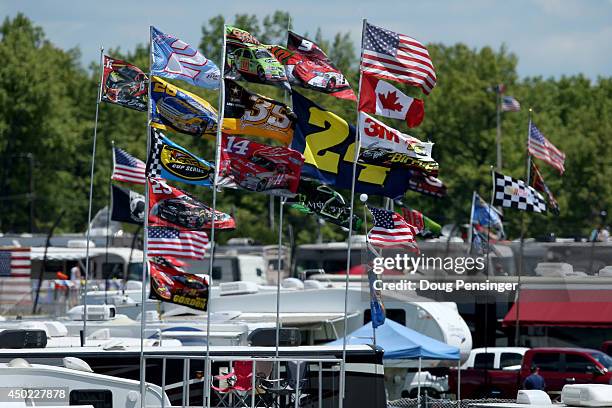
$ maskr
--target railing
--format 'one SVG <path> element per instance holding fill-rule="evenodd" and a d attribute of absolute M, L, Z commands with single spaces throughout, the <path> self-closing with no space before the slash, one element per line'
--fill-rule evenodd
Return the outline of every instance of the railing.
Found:
<path fill-rule="evenodd" d="M 211 356 L 207 365 L 205 356 L 197 357 L 183 355 L 145 354 L 145 370 L 152 365 L 152 359 L 162 363 L 159 382 L 163 393 L 167 393 L 174 406 L 180 398 L 180 406 L 221 407 L 265 407 L 276 408 L 292 406 L 296 408 L 306 404 L 311 407 L 322 408 L 332 406 L 342 408 L 345 379 L 342 375 L 344 364 L 343 360 L 338 358 L 273 357 L 225 356 Z M 169 365 L 173 365 L 173 371 L 182 370 L 181 380 L 167 385 Z M 157 378 L 157 373 L 153 373 L 148 380 L 153 376 Z M 218 374 L 213 376 L 213 367 Z M 248 375 L 244 368 L 249 369 Z M 239 373 L 237 367 L 242 367 Z"/>

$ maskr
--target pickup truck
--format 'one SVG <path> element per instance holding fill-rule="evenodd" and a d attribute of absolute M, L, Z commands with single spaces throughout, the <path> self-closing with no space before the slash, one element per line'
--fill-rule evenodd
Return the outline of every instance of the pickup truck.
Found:
<path fill-rule="evenodd" d="M 461 369 L 461 398 L 485 398 L 490 397 L 515 399 L 518 390 L 522 388 L 524 380 L 530 375 L 531 367 L 535 366 L 540 368 L 540 374 L 546 382 L 546 391 L 553 396 L 560 393 L 564 385 L 587 383 L 612 384 L 612 358 L 600 351 L 592 349 L 574 348 L 543 348 L 523 349 L 523 357 L 520 366 L 513 364 L 517 361 L 507 356 L 502 359 L 504 352 L 500 350 L 505 348 L 475 349 L 473 364 L 469 366 L 470 359 L 463 365 L 467 367 Z M 457 390 L 457 369 L 450 370 L 449 381 L 449 388 L 453 391 Z M 520 354 L 522 350 L 517 348 L 516 353 Z"/>

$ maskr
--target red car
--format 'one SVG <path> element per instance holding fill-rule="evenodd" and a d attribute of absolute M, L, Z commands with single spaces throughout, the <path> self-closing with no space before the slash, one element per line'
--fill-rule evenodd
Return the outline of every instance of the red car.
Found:
<path fill-rule="evenodd" d="M 331 92 L 351 87 L 346 79 L 338 70 L 322 61 L 306 60 L 302 60 L 297 62 L 293 70 L 293 76 L 301 81 L 304 85 L 304 86 L 326 91 Z"/>
<path fill-rule="evenodd" d="M 259 153 L 247 159 L 235 158 L 231 161 L 230 171 L 230 175 L 235 182 L 241 187 L 250 190 L 258 192 L 275 189 L 287 189 L 298 180 L 295 175 L 289 173 L 289 169 L 285 158 L 271 155 L 266 155 Z"/>

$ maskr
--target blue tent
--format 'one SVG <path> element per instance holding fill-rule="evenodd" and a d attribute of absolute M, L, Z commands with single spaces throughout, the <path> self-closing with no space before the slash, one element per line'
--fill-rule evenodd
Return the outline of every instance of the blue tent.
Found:
<path fill-rule="evenodd" d="M 451 346 L 417 332 L 387 318 L 384 324 L 376 328 L 376 344 L 384 349 L 384 359 L 420 359 L 441 360 L 460 360 L 460 351 L 458 347 Z M 349 334 L 347 344 L 352 345 L 373 344 L 373 338 L 372 325 L 371 322 Z M 327 344 L 332 345 L 343 345 L 343 339 L 341 338 Z"/>

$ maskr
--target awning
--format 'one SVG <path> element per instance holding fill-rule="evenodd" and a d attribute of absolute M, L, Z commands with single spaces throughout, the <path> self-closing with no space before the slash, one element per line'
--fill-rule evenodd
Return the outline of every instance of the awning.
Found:
<path fill-rule="evenodd" d="M 520 291 L 518 306 L 514 304 L 503 320 L 503 326 L 512 326 L 516 325 L 518 311 L 518 321 L 520 326 L 574 327 L 599 327 L 603 328 L 612 327 L 612 289 L 600 290 L 596 289 L 584 290 L 576 290 L 572 289 L 564 290 L 526 289 Z"/>

